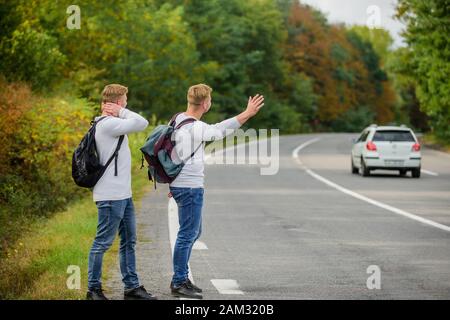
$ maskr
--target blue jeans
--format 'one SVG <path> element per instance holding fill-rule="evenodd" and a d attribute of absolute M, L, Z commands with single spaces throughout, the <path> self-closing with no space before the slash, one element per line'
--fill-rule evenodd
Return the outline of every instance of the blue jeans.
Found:
<path fill-rule="evenodd" d="M 187 280 L 189 271 L 188 264 L 192 250 L 193 245 L 200 236 L 202 227 L 202 212 L 204 189 L 202 188 L 188 188 L 170 187 L 170 191 L 177 204 L 178 208 L 179 225 L 180 225 L 174 249 L 173 260 L 173 264 L 174 274 L 172 280 L 172 284 L 175 286 L 179 286 Z"/>
<path fill-rule="evenodd" d="M 102 261 L 104 253 L 110 248 L 118 231 L 120 236 L 120 268 L 125 289 L 132 289 L 138 287 L 139 283 L 136 271 L 135 253 L 136 235 L 136 228 L 135 213 L 132 198 L 123 200 L 103 201 L 97 201 L 96 203 L 98 210 L 98 220 L 97 233 L 89 255 L 88 272 L 88 286 L 89 290 L 101 288 Z"/>

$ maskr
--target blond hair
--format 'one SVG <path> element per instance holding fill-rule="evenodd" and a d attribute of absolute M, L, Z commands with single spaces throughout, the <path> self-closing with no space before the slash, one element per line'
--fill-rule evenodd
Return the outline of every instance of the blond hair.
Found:
<path fill-rule="evenodd" d="M 124 86 L 117 84 L 110 84 L 106 86 L 105 87 L 102 92 L 102 101 L 103 103 L 110 102 L 115 103 L 123 96 L 128 93 L 128 88 Z"/>
<path fill-rule="evenodd" d="M 203 84 L 196 84 L 198 85 L 191 86 L 188 91 L 187 96 L 187 100 L 189 105 L 199 106 L 206 99 L 211 95 L 212 89 L 212 88 L 207 85 Z"/>

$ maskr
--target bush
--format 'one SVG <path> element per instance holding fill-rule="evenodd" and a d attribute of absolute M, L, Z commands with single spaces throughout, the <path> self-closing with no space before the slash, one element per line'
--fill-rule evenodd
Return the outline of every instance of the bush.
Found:
<path fill-rule="evenodd" d="M 11 171 L 12 167 L 9 161 L 11 149 L 13 145 L 13 137 L 17 130 L 18 123 L 25 113 L 31 108 L 32 102 L 32 97 L 30 89 L 26 85 L 18 83 L 8 84 L 5 79 L 0 77 L 0 132 L 2 136 L 2 152 L 0 152 L 0 170 L 1 176 L 3 176 Z"/>
<path fill-rule="evenodd" d="M 43 98 L 32 94 L 27 86 L 23 84 L 9 84 L 0 79 L 0 108 L 2 108 L 0 118 L 0 133 L 3 139 L 4 151 L 0 155 L 0 244 L 5 245 L 17 230 L 9 228 L 4 222 L 29 217 L 43 216 L 53 211 L 62 209 L 72 200 L 86 193 L 75 185 L 71 177 L 71 159 L 73 150 L 89 127 L 89 123 L 94 114 L 94 107 L 84 100 L 69 96 L 63 98 L 56 96 Z"/>
<path fill-rule="evenodd" d="M 0 66 L 0 73 L 7 75 L 8 81 L 27 81 L 34 89 L 42 89 L 47 87 L 53 83 L 60 75 L 60 68 L 67 58 L 59 51 L 57 40 L 49 35 L 45 32 L 38 32 L 25 24 L 13 32 L 10 38 L 0 39 L 0 56 L 2 56 L 2 62 Z"/>

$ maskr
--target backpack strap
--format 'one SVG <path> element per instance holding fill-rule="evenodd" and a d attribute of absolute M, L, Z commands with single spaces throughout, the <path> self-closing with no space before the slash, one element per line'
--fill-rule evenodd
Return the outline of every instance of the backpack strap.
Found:
<path fill-rule="evenodd" d="M 191 117 L 186 119 L 181 122 L 175 127 L 175 121 L 178 115 L 182 114 L 184 112 L 178 112 L 172 117 L 169 123 L 170 126 L 174 127 L 175 131 L 186 124 L 196 121 L 198 120 L 196 119 Z"/>
<path fill-rule="evenodd" d="M 183 126 L 189 123 L 191 123 L 197 121 L 197 119 L 191 117 L 189 118 L 188 118 L 179 123 L 175 128 L 174 126 L 174 130 L 177 130 Z M 192 158 L 194 155 L 203 144 L 203 140 L 198 147 L 195 150 L 184 162 L 185 162 Z M 182 113 L 183 112 L 180 112 L 175 115 L 174 116 L 171 121 L 170 124 L 172 127 L 175 123 L 175 120 L 178 115 Z"/>
<path fill-rule="evenodd" d="M 173 127 L 175 123 L 176 117 L 180 114 L 184 112 L 179 112 L 174 115 L 173 116 L 169 122 L 169 126 L 172 126 Z"/>
<path fill-rule="evenodd" d="M 124 139 L 124 135 L 121 135 L 118 142 L 117 146 L 113 154 L 110 158 L 105 165 L 105 168 L 109 166 L 113 159 L 115 160 L 115 176 L 119 175 L 118 174 L 117 169 L 118 153 L 120 149 L 122 143 Z"/>
<path fill-rule="evenodd" d="M 108 116 L 104 116 L 102 117 L 97 120 L 95 120 L 95 119 L 91 121 L 91 125 L 95 125 L 101 121 L 102 120 L 106 118 Z"/>
<path fill-rule="evenodd" d="M 175 130 L 177 130 L 183 126 L 189 123 L 191 123 L 197 121 L 197 119 L 193 118 L 188 118 L 184 120 L 177 125 L 174 129 Z"/>
<path fill-rule="evenodd" d="M 144 167 L 144 155 L 142 152 L 141 161 L 141 165 L 140 169 L 143 169 Z"/>
<path fill-rule="evenodd" d="M 203 140 L 198 147 L 196 149 L 190 156 L 189 158 L 184 161 L 186 161 L 192 158 L 199 148 L 203 145 Z"/>

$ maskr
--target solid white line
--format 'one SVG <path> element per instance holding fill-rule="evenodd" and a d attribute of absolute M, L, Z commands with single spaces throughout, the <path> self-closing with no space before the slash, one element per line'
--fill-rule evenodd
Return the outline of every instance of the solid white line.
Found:
<path fill-rule="evenodd" d="M 237 281 L 232 279 L 211 279 L 211 281 L 214 286 L 218 291 L 220 294 L 235 295 L 243 295 L 244 293 L 243 291 L 239 290 L 239 285 Z"/>
<path fill-rule="evenodd" d="M 373 205 L 406 217 L 419 222 L 426 224 L 445 231 L 450 232 L 450 227 L 421 217 L 410 213 L 405 211 L 383 203 L 372 199 L 345 188 L 327 179 L 308 168 L 303 164 L 299 158 L 299 151 L 313 143 L 317 142 L 321 138 L 315 138 L 304 143 L 299 146 L 292 151 L 292 156 L 302 167 L 307 173 L 316 179 L 340 191 L 353 197 L 369 203 Z"/>
<path fill-rule="evenodd" d="M 422 169 L 421 168 L 421 172 L 426 174 L 434 176 L 438 176 L 438 173 L 433 172 L 428 170 Z"/>
<path fill-rule="evenodd" d="M 178 220 L 177 205 L 174 199 L 173 198 L 169 198 L 168 204 L 168 208 L 169 230 L 169 234 L 171 250 L 172 252 L 172 257 L 173 255 L 174 247 L 176 240 L 177 234 L 179 227 Z"/>

